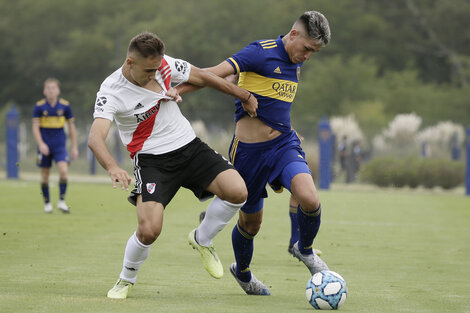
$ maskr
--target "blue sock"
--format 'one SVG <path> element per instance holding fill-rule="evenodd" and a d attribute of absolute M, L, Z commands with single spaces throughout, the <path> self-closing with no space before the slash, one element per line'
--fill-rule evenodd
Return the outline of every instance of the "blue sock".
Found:
<path fill-rule="evenodd" d="M 300 205 L 298 207 L 298 219 L 299 227 L 300 231 L 298 248 L 302 254 L 312 254 L 313 252 L 312 248 L 313 244 L 313 241 L 317 234 L 320 226 L 321 220 L 321 204 L 314 212 L 307 212 L 302 209 Z"/>
<path fill-rule="evenodd" d="M 246 232 L 238 223 L 233 229 L 232 234 L 232 243 L 236 262 L 237 266 L 236 271 L 236 275 L 241 281 L 245 282 L 249 282 L 251 279 L 251 272 L 249 268 L 252 259 L 253 253 L 253 244 L 254 236 Z"/>
<path fill-rule="evenodd" d="M 291 224 L 291 231 L 290 244 L 292 245 L 296 243 L 299 239 L 299 227 L 297 215 L 297 207 L 295 206 L 290 206 L 289 213 Z"/>
<path fill-rule="evenodd" d="M 41 189 L 43 197 L 45 203 L 49 203 L 50 202 L 49 193 L 49 187 L 47 183 L 41 183 Z"/>
<path fill-rule="evenodd" d="M 60 180 L 59 183 L 60 200 L 64 200 L 67 186 L 67 181 L 65 178 L 64 180 Z"/>

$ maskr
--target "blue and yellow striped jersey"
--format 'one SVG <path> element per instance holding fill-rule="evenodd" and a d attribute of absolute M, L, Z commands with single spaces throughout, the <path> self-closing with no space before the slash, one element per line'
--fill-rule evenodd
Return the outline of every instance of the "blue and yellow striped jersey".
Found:
<path fill-rule="evenodd" d="M 68 101 L 64 99 L 60 98 L 53 107 L 46 99 L 42 99 L 37 102 L 34 108 L 33 114 L 33 118 L 39 118 L 41 134 L 45 142 L 60 141 L 65 141 L 65 137 L 64 126 L 66 120 L 70 120 L 74 118 Z"/>
<path fill-rule="evenodd" d="M 296 95 L 300 72 L 301 63 L 295 64 L 291 62 L 282 41 L 282 35 L 276 39 L 262 40 L 253 42 L 226 60 L 234 67 L 234 68 L 239 77 L 238 85 L 243 88 L 249 90 L 258 99 L 258 118 L 271 127 L 282 132 L 288 132 L 291 130 L 290 115 L 291 105 Z M 246 112 L 244 111 L 240 100 L 236 100 L 235 121 L 238 121 Z"/>

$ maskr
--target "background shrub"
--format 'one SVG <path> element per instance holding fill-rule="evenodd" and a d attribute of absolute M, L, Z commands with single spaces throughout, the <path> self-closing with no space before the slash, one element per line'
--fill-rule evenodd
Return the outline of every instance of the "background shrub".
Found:
<path fill-rule="evenodd" d="M 392 164 L 398 159 L 391 157 L 380 157 L 382 158 L 377 158 L 366 164 L 361 168 L 360 172 L 360 176 L 363 181 L 370 182 L 376 185 L 383 187 L 389 186 L 391 183 L 391 179 L 393 168 L 396 167 Z"/>
<path fill-rule="evenodd" d="M 437 186 L 441 187 L 445 189 L 450 189 L 458 186 L 464 182 L 465 166 L 463 162 L 457 162 L 447 159 L 422 159 L 415 157 L 404 158 L 388 157 L 379 157 L 362 166 L 360 173 L 362 180 L 383 187 L 389 186 L 398 187 L 408 186 L 414 188 L 420 185 L 426 188 L 433 188 Z"/>

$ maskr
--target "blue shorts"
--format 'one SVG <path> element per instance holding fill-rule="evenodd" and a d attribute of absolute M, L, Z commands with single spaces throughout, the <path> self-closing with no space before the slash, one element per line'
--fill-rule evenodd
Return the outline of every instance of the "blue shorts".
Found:
<path fill-rule="evenodd" d="M 38 148 L 37 157 L 37 162 L 36 162 L 38 167 L 50 168 L 52 165 L 52 161 L 53 159 L 56 163 L 62 161 L 69 163 L 69 157 L 67 152 L 66 145 L 64 144 L 57 145 L 47 144 L 49 148 L 49 155 L 44 155 L 40 153 Z"/>
<path fill-rule="evenodd" d="M 246 143 L 240 142 L 238 138 L 234 137 L 231 144 L 229 152 L 230 160 L 245 181 L 248 191 L 248 198 L 246 204 L 240 209 L 246 213 L 256 213 L 262 209 L 264 198 L 267 198 L 266 183 L 278 186 L 277 190 L 282 186 L 290 190 L 292 178 L 299 173 L 311 173 L 305 160 L 305 154 L 300 145 L 300 141 L 295 131 L 283 134 L 273 140 L 259 143 Z"/>

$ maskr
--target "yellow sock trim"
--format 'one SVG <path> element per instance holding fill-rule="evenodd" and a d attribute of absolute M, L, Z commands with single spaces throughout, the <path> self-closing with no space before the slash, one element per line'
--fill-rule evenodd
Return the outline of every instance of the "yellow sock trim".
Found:
<path fill-rule="evenodd" d="M 289 205 L 289 212 L 292 213 L 297 213 L 297 208 L 299 207 L 295 206 Z"/>
<path fill-rule="evenodd" d="M 252 235 L 243 230 L 240 226 L 238 222 L 237 223 L 237 228 L 241 235 L 247 239 L 252 240 L 253 240 L 255 236 Z"/>
<path fill-rule="evenodd" d="M 314 211 L 310 212 L 303 210 L 303 209 L 300 205 L 299 207 L 300 211 L 305 215 L 310 217 L 314 217 L 318 216 L 321 212 L 321 205 Z"/>

